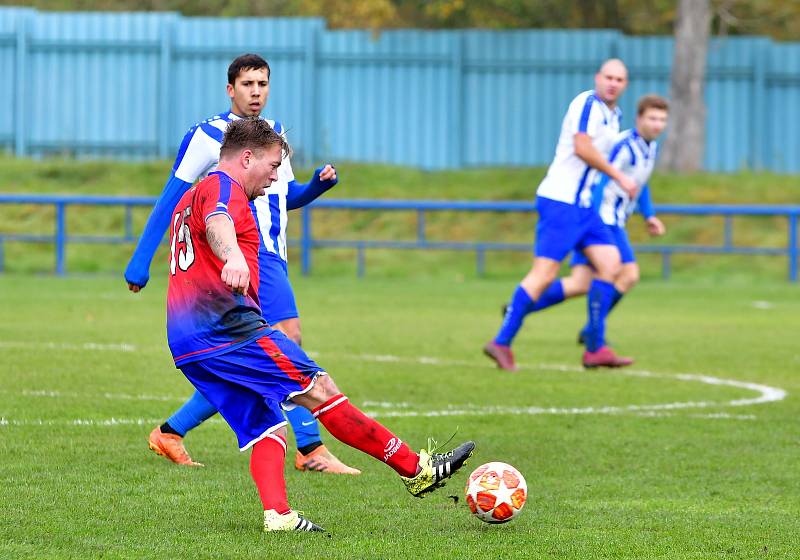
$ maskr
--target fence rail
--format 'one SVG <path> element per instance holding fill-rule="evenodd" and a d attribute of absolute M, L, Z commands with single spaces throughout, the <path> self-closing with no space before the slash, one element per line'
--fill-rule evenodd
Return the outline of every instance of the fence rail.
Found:
<path fill-rule="evenodd" d="M 366 271 L 366 250 L 371 249 L 475 251 L 476 273 L 481 276 L 485 271 L 485 255 L 491 251 L 531 251 L 531 243 L 517 243 L 428 240 L 426 224 L 430 212 L 454 211 L 469 213 L 489 212 L 534 214 L 537 208 L 533 202 L 426 201 L 422 200 L 393 201 L 328 199 L 317 201 L 301 210 L 301 239 L 289 241 L 300 248 L 302 274 L 309 275 L 312 269 L 312 254 L 315 249 L 336 248 L 355 249 L 357 254 L 357 274 L 362 277 Z M 723 242 L 719 245 L 672 244 L 638 245 L 633 247 L 640 253 L 660 254 L 662 258 L 662 277 L 670 278 L 673 254 L 725 254 L 783 256 L 787 258 L 789 282 L 798 282 L 799 251 L 798 246 L 798 221 L 800 217 L 800 206 L 756 205 L 656 205 L 659 215 L 723 216 Z M 46 205 L 55 207 L 54 232 L 50 234 L 0 233 L 0 273 L 4 270 L 5 242 L 52 243 L 55 248 L 55 274 L 66 275 L 66 246 L 71 243 L 106 244 L 134 243 L 137 239 L 133 231 L 132 211 L 136 207 L 152 207 L 157 199 L 150 197 L 51 196 L 7 194 L 0 194 L 0 204 L 33 205 Z M 415 211 L 417 216 L 415 239 L 402 241 L 384 240 L 324 239 L 315 237 L 313 231 L 314 214 L 321 211 Z M 69 235 L 67 231 L 67 209 L 71 206 L 112 206 L 125 208 L 123 231 L 120 235 Z M 737 216 L 777 216 L 787 219 L 787 244 L 782 247 L 757 247 L 735 245 L 733 238 L 733 219 Z"/>

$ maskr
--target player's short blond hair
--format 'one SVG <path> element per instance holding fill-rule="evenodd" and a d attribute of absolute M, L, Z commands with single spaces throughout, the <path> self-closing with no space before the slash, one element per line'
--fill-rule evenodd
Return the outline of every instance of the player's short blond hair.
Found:
<path fill-rule="evenodd" d="M 266 120 L 259 117 L 247 117 L 230 122 L 225 132 L 220 150 L 220 158 L 222 159 L 246 149 L 256 152 L 260 152 L 273 146 L 279 145 L 283 154 L 289 156 L 290 148 L 286 140 L 271 127 Z"/>

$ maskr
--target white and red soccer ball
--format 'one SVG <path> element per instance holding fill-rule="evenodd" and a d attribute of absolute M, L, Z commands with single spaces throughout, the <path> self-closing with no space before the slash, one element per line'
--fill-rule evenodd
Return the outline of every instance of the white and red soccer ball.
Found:
<path fill-rule="evenodd" d="M 519 471 L 512 466 L 502 462 L 489 462 L 478 467 L 468 478 L 465 490 L 466 500 L 471 512 L 482 521 L 493 524 L 505 523 L 517 516 L 524 505 L 527 498 L 527 487 L 525 479 Z"/>

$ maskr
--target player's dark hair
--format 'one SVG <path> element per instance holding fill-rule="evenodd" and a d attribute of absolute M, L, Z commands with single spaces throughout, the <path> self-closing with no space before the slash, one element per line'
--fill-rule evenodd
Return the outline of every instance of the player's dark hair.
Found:
<path fill-rule="evenodd" d="M 279 145 L 284 156 L 290 155 L 290 148 L 286 140 L 271 127 L 266 120 L 258 117 L 248 117 L 232 121 L 227 127 L 220 150 L 220 158 L 222 159 L 246 149 L 257 152 Z"/>
<path fill-rule="evenodd" d="M 665 111 L 669 111 L 669 102 L 664 98 L 655 94 L 647 94 L 640 98 L 637 105 L 637 115 L 641 116 L 649 109 L 656 109 Z"/>
<path fill-rule="evenodd" d="M 234 59 L 228 68 L 228 82 L 230 85 L 234 85 L 236 79 L 243 70 L 258 70 L 266 67 L 268 79 L 270 78 L 271 72 L 269 65 L 265 59 L 256 54 L 248 53 L 249 54 L 244 54 Z"/>

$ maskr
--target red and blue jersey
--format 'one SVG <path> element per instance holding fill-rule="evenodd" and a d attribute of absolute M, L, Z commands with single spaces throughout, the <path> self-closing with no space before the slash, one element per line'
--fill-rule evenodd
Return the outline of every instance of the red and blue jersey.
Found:
<path fill-rule="evenodd" d="M 241 186 L 223 172 L 213 172 L 184 194 L 175 208 L 171 219 L 169 284 L 167 298 L 167 332 L 169 344 L 176 366 L 229 352 L 260 336 L 266 325 L 258 303 L 259 270 L 258 265 L 259 233 L 246 196 Z M 206 237 L 206 220 L 215 215 L 224 215 L 233 222 L 238 244 L 250 269 L 250 282 L 246 294 L 234 294 L 220 279 L 224 264 L 213 254 Z"/>

